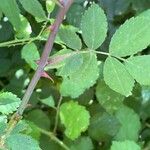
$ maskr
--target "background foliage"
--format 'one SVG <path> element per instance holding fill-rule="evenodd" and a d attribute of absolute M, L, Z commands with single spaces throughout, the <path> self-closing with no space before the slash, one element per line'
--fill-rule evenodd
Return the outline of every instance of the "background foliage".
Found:
<path fill-rule="evenodd" d="M 6 137 L 5 144 L 3 143 L 4 135 L 7 124 L 13 112 L 17 110 L 27 87 L 38 65 L 38 61 L 43 50 L 44 45 L 48 37 L 49 32 L 47 25 L 52 24 L 57 13 L 58 8 L 53 1 L 46 0 L 0 0 L 0 87 L 1 91 L 0 96 L 0 137 L 1 135 L 0 149 L 22 150 L 26 149 L 31 150 L 56 150 L 66 149 L 71 150 L 150 150 L 150 49 L 150 0 L 97 0 L 93 1 L 75 0 L 68 13 L 59 31 L 49 60 L 51 63 L 45 67 L 45 71 L 52 77 L 53 81 L 46 78 L 41 78 L 33 93 L 22 120 L 17 125 L 10 135 Z"/>

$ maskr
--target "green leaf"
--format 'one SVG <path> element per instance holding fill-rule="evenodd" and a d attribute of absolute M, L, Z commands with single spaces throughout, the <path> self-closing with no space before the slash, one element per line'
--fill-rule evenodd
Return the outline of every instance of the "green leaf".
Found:
<path fill-rule="evenodd" d="M 0 60 L 2 58 L 6 58 L 7 57 L 9 53 L 9 49 L 5 47 L 6 48 L 0 48 L 0 52 L 1 56 L 0 54 Z M 1 38 L 1 33 L 0 36 Z M 8 28 L 7 26 L 6 28 Z M 1 23 L 1 25 L 2 25 L 2 24 Z M 5 29 L 4 28 L 4 30 L 5 30 Z M 1 64 L 1 63 L 0 62 L 0 64 Z M 0 68 L 1 68 L 1 67 L 0 66 Z"/>
<path fill-rule="evenodd" d="M 123 103 L 124 96 L 123 96 L 120 94 L 114 91 L 107 86 L 103 80 L 100 80 L 98 83 L 97 87 L 96 88 L 96 95 L 97 99 L 101 105 L 105 108 L 107 112 L 112 113 L 119 109 L 120 107 Z"/>
<path fill-rule="evenodd" d="M 106 37 L 107 29 L 107 20 L 103 10 L 96 4 L 94 2 L 88 9 L 83 16 L 81 21 L 81 25 L 82 35 L 86 45 L 90 48 L 93 49 L 97 49 L 104 41 Z"/>
<path fill-rule="evenodd" d="M 145 12 L 141 14 L 141 15 L 134 18 L 134 17 L 128 20 L 117 30 L 112 39 L 109 48 L 111 55 L 118 56 L 122 57 L 135 54 L 136 53 L 141 51 L 146 48 L 150 45 L 150 37 L 149 39 L 150 31 L 150 27 L 149 29 L 150 23 L 150 10 L 149 10 Z"/>
<path fill-rule="evenodd" d="M 118 131 L 120 127 L 120 124 L 118 120 L 113 116 L 106 113 L 100 114 L 102 113 L 98 113 L 92 117 L 91 120 L 90 125 L 88 129 L 88 132 L 90 136 L 94 139 L 98 141 L 101 139 L 102 140 L 107 140 L 112 137 L 115 136 Z"/>
<path fill-rule="evenodd" d="M 127 69 L 129 72 L 133 77 L 138 82 L 142 85 L 150 85 L 150 55 L 143 55 L 145 56 L 140 56 L 132 57 L 128 59 L 127 60 L 125 64 Z"/>
<path fill-rule="evenodd" d="M 69 23 L 70 24 L 76 27 L 80 27 L 80 24 L 83 12 L 84 12 L 84 7 L 79 4 L 75 4 L 75 2 L 70 8 L 67 14 L 66 18 Z"/>
<path fill-rule="evenodd" d="M 59 36 L 62 41 L 70 48 L 74 49 L 75 50 L 80 50 L 82 46 L 82 45 L 81 41 L 79 37 L 76 33 L 75 30 L 72 29 L 67 26 L 62 28 L 59 30 Z"/>
<path fill-rule="evenodd" d="M 55 103 L 54 99 L 52 95 L 50 95 L 50 96 L 43 99 L 40 99 L 40 102 L 50 107 L 55 107 Z"/>
<path fill-rule="evenodd" d="M 93 150 L 93 145 L 92 140 L 88 137 L 81 137 L 75 141 L 74 144 L 73 143 L 70 147 L 71 150 Z"/>
<path fill-rule="evenodd" d="M 7 19 L 4 17 L 0 24 L 1 24 L 0 37 L 0 42 L 4 42 L 10 40 L 14 35 L 14 30 L 12 24 L 8 21 L 4 22 L 4 19 Z M 8 52 L 9 49 L 7 47 L 3 48 L 5 47 L 1 47 L 0 49 L 4 51 Z M 2 57 L 2 53 L 0 57 L 1 59 Z"/>
<path fill-rule="evenodd" d="M 85 109 L 85 107 L 80 105 L 76 102 L 71 101 L 69 102 L 63 103 L 60 108 L 60 118 L 63 125 L 64 123 L 65 129 L 66 127 L 65 133 L 67 137 L 73 140 L 80 136 L 81 132 L 84 132 L 87 128 L 89 124 L 89 120 L 90 116 L 89 112 Z"/>
<path fill-rule="evenodd" d="M 41 134 L 41 133 L 38 128 L 37 125 L 36 126 L 33 122 L 29 121 L 26 121 L 26 122 L 28 126 L 25 132 L 24 131 L 25 134 L 30 136 L 36 140 L 40 140 Z"/>
<path fill-rule="evenodd" d="M 2 19 L 3 15 L 2 11 L 0 9 L 0 21 Z"/>
<path fill-rule="evenodd" d="M 5 76 L 6 74 L 9 70 L 12 64 L 11 60 L 7 58 L 0 58 L 0 76 Z"/>
<path fill-rule="evenodd" d="M 61 149 L 63 148 L 54 141 L 49 139 L 51 138 L 47 137 L 49 136 L 41 135 L 40 141 L 40 145 L 42 150 L 63 150 Z"/>
<path fill-rule="evenodd" d="M 4 133 L 7 126 L 7 116 L 3 115 L 0 115 L 0 136 Z"/>
<path fill-rule="evenodd" d="M 81 95 L 77 98 L 74 100 L 76 100 L 80 103 L 79 104 L 86 106 L 89 106 L 93 99 L 94 99 L 95 95 L 95 88 L 90 88 L 88 89 Z"/>
<path fill-rule="evenodd" d="M 134 80 L 131 76 L 127 71 L 124 65 L 117 60 L 117 59 L 110 57 L 108 57 L 105 62 L 104 67 L 104 78 L 105 82 L 110 88 L 119 93 L 125 96 L 128 96 L 132 94 L 131 92 L 134 85 Z"/>
<path fill-rule="evenodd" d="M 55 6 L 55 3 L 53 1 L 47 0 L 46 3 L 46 8 L 48 13 L 50 13 L 54 10 Z"/>
<path fill-rule="evenodd" d="M 32 69 L 36 70 L 37 66 L 36 61 L 40 59 L 40 56 L 36 46 L 34 43 L 31 43 L 26 45 L 22 48 L 21 53 L 21 55 L 23 59 L 25 59 L 26 62 L 30 65 Z"/>
<path fill-rule="evenodd" d="M 48 116 L 41 110 L 40 109 L 36 109 L 31 111 L 27 114 L 27 115 L 26 119 L 32 122 L 39 127 L 45 129 L 49 129 L 50 125 L 50 120 Z"/>
<path fill-rule="evenodd" d="M 99 73 L 98 62 L 95 54 L 91 53 L 86 53 L 88 54 L 83 54 L 83 63 L 78 70 L 77 70 L 73 73 L 68 76 L 63 76 L 63 81 L 61 85 L 60 86 L 60 91 L 63 96 L 71 96 L 73 98 L 79 97 L 84 91 L 94 85 L 99 75 Z"/>
<path fill-rule="evenodd" d="M 139 131 L 141 127 L 140 120 L 139 116 L 131 109 L 126 106 L 123 106 L 117 111 L 116 116 L 119 121 L 121 125 L 121 127 L 115 138 L 116 139 L 122 141 L 126 140 L 130 140 L 137 141 L 137 140 L 139 136 Z"/>
<path fill-rule="evenodd" d="M 28 129 L 28 125 L 25 120 L 20 120 L 13 130 L 12 130 L 11 134 L 18 134 L 22 132 L 22 133 Z"/>
<path fill-rule="evenodd" d="M 19 11 L 18 6 L 16 2 L 16 0 L 0 0 L 0 10 L 2 10 L 2 11 L 12 24 L 15 28 L 15 29 L 19 30 L 21 26 L 21 23 L 19 15 Z"/>
<path fill-rule="evenodd" d="M 20 29 L 16 31 L 16 37 L 20 39 L 23 38 L 29 38 L 31 33 L 32 33 L 32 30 L 30 24 L 26 18 L 24 16 L 20 15 L 21 25 Z"/>
<path fill-rule="evenodd" d="M 9 148 L 9 149 L 14 150 L 21 150 L 19 149 L 24 150 L 41 150 L 41 149 L 38 144 L 37 141 L 36 141 L 30 137 L 26 135 L 20 134 L 12 134 L 14 135 L 10 135 L 6 140 L 6 143 Z"/>
<path fill-rule="evenodd" d="M 70 57 L 66 58 L 64 66 L 63 66 L 58 70 L 57 74 L 60 76 L 68 76 L 72 74 L 78 70 L 81 66 L 83 63 L 83 58 L 81 53 L 75 53 L 77 54 L 72 54 Z"/>
<path fill-rule="evenodd" d="M 138 146 L 140 145 L 138 145 L 133 141 L 129 141 L 127 140 L 122 142 L 114 141 L 113 142 L 111 148 L 111 150 L 140 150 L 142 149 Z"/>
<path fill-rule="evenodd" d="M 40 4 L 38 0 L 19 0 L 19 1 L 22 5 L 24 9 L 35 17 L 36 17 L 39 22 L 46 20 L 47 18 L 41 4 Z"/>
<path fill-rule="evenodd" d="M 20 98 L 19 98 L 15 95 L 10 92 L 2 92 L 4 93 L 0 93 L 0 112 L 3 114 L 9 115 L 8 114 L 12 113 L 18 109 L 16 108 L 18 108 L 21 101 L 20 102 Z"/>

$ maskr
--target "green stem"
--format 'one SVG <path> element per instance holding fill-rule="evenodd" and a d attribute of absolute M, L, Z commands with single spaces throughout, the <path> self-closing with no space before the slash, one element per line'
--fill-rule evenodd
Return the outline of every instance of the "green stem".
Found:
<path fill-rule="evenodd" d="M 35 39 L 35 36 L 34 38 L 22 39 L 16 39 L 14 40 L 1 43 L 0 42 L 0 47 L 6 47 L 7 45 L 7 47 L 11 46 L 15 46 L 14 45 L 19 43 L 23 43 L 27 41 L 29 41 Z"/>
<path fill-rule="evenodd" d="M 100 54 L 108 56 L 110 56 L 110 54 L 106 52 L 104 52 L 92 50 L 93 53 Z"/>
<path fill-rule="evenodd" d="M 40 128 L 38 128 L 39 131 L 44 134 L 48 136 L 49 138 L 50 136 L 50 139 L 54 141 L 58 144 L 63 148 L 66 150 L 70 150 L 71 149 L 60 140 L 51 132 L 49 132 Z"/>
<path fill-rule="evenodd" d="M 148 123 L 144 124 L 146 125 L 146 127 L 150 128 L 150 124 Z"/>
<path fill-rule="evenodd" d="M 60 96 L 56 110 L 55 124 L 54 126 L 53 133 L 56 134 L 57 126 L 58 126 L 59 116 L 60 107 L 62 100 L 62 96 Z"/>
<path fill-rule="evenodd" d="M 116 56 L 111 55 L 111 54 L 106 52 L 96 51 L 92 50 L 94 51 L 91 51 L 97 54 L 100 54 L 113 57 L 118 59 L 122 61 L 128 61 L 126 59 Z"/>

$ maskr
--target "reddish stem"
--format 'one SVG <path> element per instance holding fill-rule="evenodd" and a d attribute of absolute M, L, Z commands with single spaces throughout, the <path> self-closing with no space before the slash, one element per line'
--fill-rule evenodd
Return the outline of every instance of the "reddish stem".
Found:
<path fill-rule="evenodd" d="M 21 103 L 19 107 L 17 113 L 16 111 L 16 115 L 22 116 L 23 113 L 30 98 L 36 85 L 38 82 L 44 70 L 44 68 L 48 60 L 48 58 L 51 52 L 56 35 L 58 31 L 59 27 L 61 24 L 69 8 L 73 2 L 73 0 L 63 0 L 62 3 L 63 3 L 63 7 L 61 7 L 59 11 L 55 21 L 53 25 L 54 28 L 53 29 L 51 32 L 47 41 L 43 52 L 40 60 L 39 63 L 38 67 L 29 85 L 25 93 Z"/>

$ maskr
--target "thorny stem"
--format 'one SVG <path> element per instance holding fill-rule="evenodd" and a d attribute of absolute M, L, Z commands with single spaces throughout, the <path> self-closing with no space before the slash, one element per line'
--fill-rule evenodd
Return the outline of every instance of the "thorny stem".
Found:
<path fill-rule="evenodd" d="M 73 2 L 73 0 L 63 0 L 64 4 L 63 7 L 61 7 L 56 18 L 53 26 L 54 26 L 53 30 L 51 32 L 44 48 L 44 50 L 41 57 L 38 67 L 29 85 L 24 95 L 21 103 L 16 113 L 11 117 L 8 127 L 4 136 L 10 134 L 11 132 L 19 121 L 20 120 L 23 113 L 32 94 L 34 89 L 40 78 L 42 73 L 43 73 L 45 65 L 46 65 L 50 52 L 51 53 L 54 41 L 59 28 L 59 27 L 64 19 L 65 16 L 68 10 Z"/>
<path fill-rule="evenodd" d="M 22 100 L 22 102 L 17 112 L 20 115 L 22 115 L 25 109 L 30 97 L 31 97 L 31 95 L 37 83 L 40 78 L 42 73 L 44 70 L 44 68 L 46 65 L 49 55 L 51 52 L 55 38 L 58 31 L 59 27 L 63 20 L 65 15 L 73 1 L 74 0 L 68 0 L 68 3 L 62 8 L 60 8 L 60 10 L 58 14 L 54 23 L 54 28 L 49 37 L 47 42 L 46 43 L 43 53 L 40 60 L 39 65 L 30 83 Z"/>

